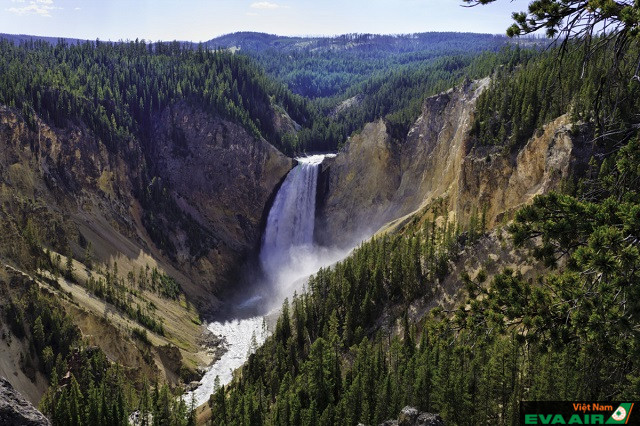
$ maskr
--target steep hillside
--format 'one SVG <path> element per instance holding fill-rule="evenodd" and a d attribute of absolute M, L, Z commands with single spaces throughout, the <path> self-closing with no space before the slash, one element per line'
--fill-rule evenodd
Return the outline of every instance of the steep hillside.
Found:
<path fill-rule="evenodd" d="M 34 115 L 35 131 L 15 108 L 0 107 L 0 248 L 0 263 L 12 266 L 33 276 L 42 290 L 52 294 L 88 342 L 101 348 L 110 360 L 139 371 L 134 380 L 155 377 L 175 385 L 197 379 L 197 370 L 214 360 L 220 343 L 201 326 L 200 314 L 217 306 L 216 296 L 230 281 L 242 263 L 257 249 L 268 201 L 292 165 L 292 160 L 238 124 L 181 102 L 157 114 L 153 135 L 156 147 L 149 154 L 137 139 L 115 153 L 92 130 L 80 122 L 59 128 Z M 0 345 L 3 354 L 2 373 L 36 405 L 48 385 L 29 339 L 14 339 L 10 346 L 5 339 Z M 144 177 L 149 163 L 157 170 L 141 195 L 137 189 Z M 32 366 L 26 370 L 20 364 L 27 362 Z"/>
<path fill-rule="evenodd" d="M 362 236 L 375 232 L 388 222 L 396 221 L 421 209 L 439 198 L 444 198 L 453 218 L 465 225 L 473 215 L 484 215 L 486 224 L 490 226 L 507 218 L 518 207 L 531 201 L 534 196 L 556 187 L 569 176 L 575 160 L 586 161 L 578 155 L 566 116 L 561 117 L 544 126 L 543 130 L 530 139 L 520 151 L 512 153 L 496 147 L 490 148 L 473 145 L 470 133 L 476 100 L 488 85 L 488 78 L 474 82 L 468 82 L 456 88 L 429 98 L 424 103 L 421 114 L 403 140 L 393 139 L 384 120 L 368 124 L 361 133 L 353 137 L 337 157 L 326 162 L 320 177 L 316 238 L 324 245 L 347 246 Z"/>
<path fill-rule="evenodd" d="M 61 252 L 69 245 L 76 258 L 82 259 L 90 242 L 96 261 L 109 264 L 116 260 L 124 268 L 143 267 L 150 257 L 178 281 L 193 301 L 206 303 L 215 284 L 259 243 L 260 226 L 267 200 L 293 163 L 265 141 L 252 136 L 241 127 L 229 121 L 180 105 L 159 114 L 154 137 L 158 144 L 151 160 L 157 164 L 158 174 L 147 187 L 142 202 L 149 204 L 143 210 L 135 188 L 144 173 L 142 147 L 133 141 L 121 155 L 109 151 L 98 137 L 82 125 L 57 128 L 38 120 L 38 131 L 30 130 L 21 115 L 9 107 L 0 109 L 2 128 L 2 169 L 4 209 L 2 219 L 9 232 L 4 234 L 3 248 L 6 258 L 18 260 L 15 236 L 22 234 L 28 217 L 37 226 L 40 240 Z M 183 173 L 188 164 L 196 173 Z"/>

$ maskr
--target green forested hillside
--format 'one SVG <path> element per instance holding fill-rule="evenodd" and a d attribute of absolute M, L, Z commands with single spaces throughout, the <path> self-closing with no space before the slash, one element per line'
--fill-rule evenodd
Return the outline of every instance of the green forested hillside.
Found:
<path fill-rule="evenodd" d="M 337 149 L 355 131 L 359 130 L 367 123 L 382 117 L 388 120 L 396 137 L 402 138 L 419 115 L 424 98 L 454 86 L 464 78 L 481 78 L 487 76 L 497 65 L 505 65 L 510 69 L 524 59 L 534 54 L 535 50 L 523 49 L 503 36 L 466 33 L 428 33 L 392 36 L 361 34 L 314 38 L 284 37 L 255 33 L 234 33 L 208 41 L 207 46 L 239 49 L 238 53 L 254 58 L 271 76 L 284 83 L 294 92 L 311 99 L 309 103 L 313 116 L 312 124 L 295 135 L 286 137 L 299 151 L 312 150 L 328 151 Z M 336 112 L 341 102 L 357 96 L 358 100 L 352 107 Z M 540 41 L 532 38 L 519 41 L 523 46 L 536 47 Z"/>
<path fill-rule="evenodd" d="M 453 55 L 441 57 L 419 67 L 403 66 L 375 74 L 368 79 L 348 89 L 344 95 L 314 101 L 313 105 L 321 112 L 310 129 L 306 129 L 298 134 L 299 144 L 304 147 L 325 140 L 327 150 L 339 145 L 355 131 L 359 130 L 367 123 L 380 118 L 386 119 L 395 137 L 400 141 L 405 137 L 410 127 L 420 115 L 423 102 L 425 98 L 450 88 L 466 79 L 478 79 L 488 76 L 498 67 L 509 69 L 537 54 L 535 50 L 523 49 L 517 47 L 507 47 L 496 53 Z M 340 110 L 335 107 L 346 98 L 357 98 L 354 106 Z"/>
<path fill-rule="evenodd" d="M 432 48 L 426 40 L 419 45 L 428 59 L 401 59 L 403 55 L 421 55 L 417 53 L 397 53 L 398 48 L 377 52 L 374 43 L 367 48 L 332 51 L 326 51 L 321 62 L 297 67 L 318 72 L 347 66 L 359 68 L 359 77 L 342 86 L 334 96 L 313 101 L 294 94 L 281 83 L 263 72 L 259 66 L 282 68 L 293 64 L 270 51 L 254 59 L 225 51 L 213 51 L 176 42 L 147 44 L 138 41 L 125 43 L 88 42 L 67 45 L 62 39 L 56 46 L 40 41 L 30 41 L 17 45 L 9 41 L 0 42 L 0 102 L 20 109 L 29 121 L 36 113 L 58 127 L 64 127 L 68 120 L 85 123 L 113 149 L 118 150 L 128 139 L 137 138 L 148 142 L 154 117 L 166 107 L 182 100 L 196 103 L 211 112 L 239 122 L 254 134 L 262 136 L 285 153 L 334 150 L 366 123 L 386 116 L 398 137 L 402 137 L 419 114 L 422 102 L 425 97 L 451 87 L 465 78 L 480 78 L 490 74 L 496 66 L 503 65 L 509 69 L 532 55 L 534 51 L 505 47 L 500 52 L 479 54 L 483 50 L 494 50 L 505 42 L 500 38 L 461 34 L 448 41 L 445 35 L 431 35 L 428 40 L 434 39 Z M 273 112 L 279 105 L 302 127 L 300 132 L 286 132 L 276 127 Z M 341 101 L 357 95 L 362 96 L 362 101 L 338 114 L 331 113 Z M 468 47 L 478 38 L 486 41 L 472 48 Z M 459 53 L 465 46 L 469 48 L 465 53 Z"/>
<path fill-rule="evenodd" d="M 69 120 L 81 121 L 97 133 L 115 151 L 129 139 L 136 137 L 148 142 L 154 115 L 169 105 L 183 99 L 200 104 L 207 110 L 239 122 L 256 135 L 261 135 L 285 152 L 291 152 L 291 148 L 282 141 L 282 134 L 273 126 L 272 103 L 282 105 L 296 121 L 306 125 L 310 118 L 303 99 L 290 93 L 286 88 L 270 79 L 249 59 L 226 52 L 200 49 L 194 50 L 177 43 L 147 45 L 143 42 L 116 43 L 90 42 L 69 46 L 63 42 L 53 45 L 38 41 L 17 45 L 4 40 L 0 44 L 0 103 L 21 109 L 27 120 L 36 113 L 60 128 Z"/>
<path fill-rule="evenodd" d="M 479 97 L 473 132 L 477 142 L 486 145 L 496 145 L 518 148 L 547 122 L 565 113 L 571 113 L 573 122 L 588 124 L 597 137 L 619 139 L 620 135 L 608 133 L 629 130 L 638 122 L 637 115 L 640 88 L 634 80 L 626 80 L 619 77 L 633 75 L 637 66 L 635 60 L 638 51 L 630 47 L 623 58 L 619 58 L 614 45 L 610 42 L 603 48 L 591 53 L 576 43 L 570 44 L 564 54 L 557 48 L 551 49 L 534 60 L 525 59 L 514 75 L 508 68 L 499 68 L 492 80 L 491 88 Z M 617 64 L 615 69 L 612 64 Z"/>
<path fill-rule="evenodd" d="M 211 48 L 237 48 L 240 52 L 255 58 L 265 69 L 268 74 L 283 82 L 295 93 L 311 98 L 324 98 L 342 94 L 354 86 L 367 80 L 374 74 L 387 72 L 398 67 L 405 66 L 415 69 L 419 69 L 442 57 L 465 54 L 478 54 L 484 51 L 497 51 L 512 41 L 501 35 L 444 32 L 397 35 L 350 34 L 333 37 L 284 37 L 258 33 L 242 32 L 219 37 L 206 43 Z"/>

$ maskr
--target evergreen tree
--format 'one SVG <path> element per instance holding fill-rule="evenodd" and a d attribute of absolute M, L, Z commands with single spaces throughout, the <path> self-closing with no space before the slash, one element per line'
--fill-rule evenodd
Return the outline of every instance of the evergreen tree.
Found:
<path fill-rule="evenodd" d="M 65 275 L 67 279 L 72 280 L 74 279 L 73 274 L 74 270 L 73 261 L 73 255 L 70 247 L 68 245 L 65 254 L 66 259 L 65 266 Z"/>
<path fill-rule="evenodd" d="M 35 344 L 38 350 L 42 350 L 44 346 L 46 341 L 45 342 L 44 327 L 42 321 L 41 316 L 38 316 L 33 324 L 33 328 L 32 332 Z"/>
<path fill-rule="evenodd" d="M 72 373 L 71 378 L 68 400 L 69 425 L 74 426 L 81 426 L 85 424 L 84 419 L 84 399 L 78 383 Z"/>

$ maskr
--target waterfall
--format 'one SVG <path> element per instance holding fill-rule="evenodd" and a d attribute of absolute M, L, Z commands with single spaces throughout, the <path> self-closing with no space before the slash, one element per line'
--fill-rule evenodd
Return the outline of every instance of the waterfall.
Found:
<path fill-rule="evenodd" d="M 260 252 L 260 261 L 265 272 L 271 280 L 277 279 L 283 269 L 289 268 L 297 252 L 310 250 L 313 244 L 313 238 L 315 219 L 315 206 L 318 170 L 324 158 L 323 154 L 298 159 L 299 164 L 290 171 L 277 194 L 269 214 Z"/>
<path fill-rule="evenodd" d="M 240 312 L 249 305 L 258 305 L 262 314 L 267 315 L 270 309 L 280 307 L 284 299 L 300 289 L 308 276 L 314 273 L 321 267 L 329 265 L 345 256 L 346 252 L 331 251 L 314 246 L 313 239 L 315 220 L 315 205 L 318 174 L 320 165 L 325 157 L 334 155 L 315 155 L 307 157 L 298 158 L 298 164 L 289 172 L 277 194 L 269 212 L 260 250 L 260 262 L 269 282 L 260 284 L 263 288 L 256 294 L 245 294 L 246 300 L 235 306 L 238 317 L 208 324 L 208 330 L 225 340 L 226 351 L 219 360 L 209 367 L 197 388 L 186 396 L 187 403 L 194 399 L 197 406 L 206 402 L 214 390 L 217 376 L 220 385 L 225 385 L 231 381 L 233 371 L 244 363 L 255 344 L 261 345 L 269 334 L 264 325 L 264 316 L 253 314 L 250 318 L 240 316 Z"/>

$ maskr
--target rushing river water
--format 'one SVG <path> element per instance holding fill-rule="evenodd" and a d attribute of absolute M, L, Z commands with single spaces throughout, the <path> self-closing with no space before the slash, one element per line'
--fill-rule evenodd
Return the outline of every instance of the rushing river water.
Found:
<path fill-rule="evenodd" d="M 290 171 L 278 192 L 269 213 L 260 251 L 260 261 L 267 278 L 266 282 L 261 283 L 262 291 L 249 296 L 237 308 L 242 309 L 250 305 L 259 308 L 260 315 L 247 318 L 241 317 L 227 321 L 208 323 L 208 329 L 214 334 L 225 339 L 227 351 L 221 358 L 210 366 L 201 381 L 201 385 L 187 396 L 187 402 L 194 398 L 197 405 L 205 403 L 213 391 L 217 377 L 220 385 L 225 385 L 232 380 L 232 372 L 245 362 L 250 352 L 263 343 L 268 336 L 264 318 L 270 311 L 279 307 L 285 298 L 302 289 L 306 277 L 314 273 L 320 268 L 334 263 L 345 256 L 348 251 L 337 251 L 316 247 L 313 243 L 316 192 L 319 166 L 328 155 L 315 155 L 306 157 L 298 158 L 298 165 Z"/>

